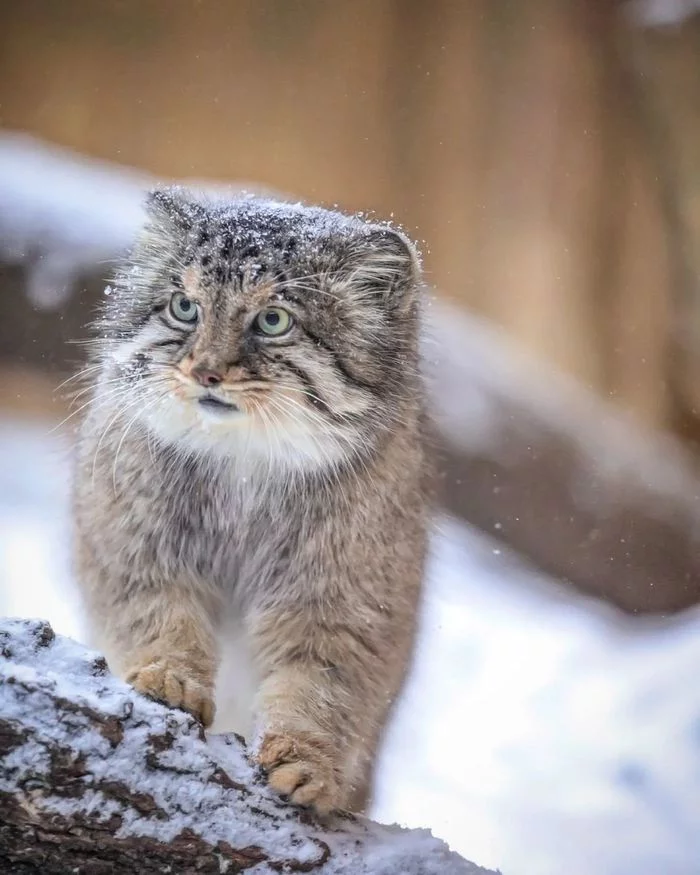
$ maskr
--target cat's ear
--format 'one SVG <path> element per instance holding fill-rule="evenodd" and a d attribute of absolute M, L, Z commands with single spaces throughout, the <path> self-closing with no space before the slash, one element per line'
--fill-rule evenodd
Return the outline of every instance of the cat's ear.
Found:
<path fill-rule="evenodd" d="M 152 223 L 161 229 L 179 232 L 187 232 L 191 230 L 202 210 L 202 206 L 189 191 L 180 186 L 154 188 L 148 193 L 145 204 L 147 214 Z"/>
<path fill-rule="evenodd" d="M 354 239 L 349 259 L 346 263 L 346 278 L 353 288 L 364 296 L 379 296 L 388 307 L 399 310 L 409 309 L 417 299 L 421 278 L 420 257 L 415 246 L 403 233 L 389 226 L 369 225 Z"/>

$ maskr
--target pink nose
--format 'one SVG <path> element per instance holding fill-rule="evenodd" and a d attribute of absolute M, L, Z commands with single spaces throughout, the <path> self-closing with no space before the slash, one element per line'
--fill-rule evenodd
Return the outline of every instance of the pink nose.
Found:
<path fill-rule="evenodd" d="M 223 376 L 215 370 L 209 369 L 202 366 L 196 366 L 191 370 L 191 374 L 198 383 L 205 387 L 209 387 L 219 385 L 223 380 Z"/>

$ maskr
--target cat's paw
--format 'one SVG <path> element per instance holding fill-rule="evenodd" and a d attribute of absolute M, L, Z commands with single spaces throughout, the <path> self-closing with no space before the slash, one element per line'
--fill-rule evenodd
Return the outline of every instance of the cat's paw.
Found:
<path fill-rule="evenodd" d="M 206 727 L 212 724 L 215 713 L 212 688 L 205 686 L 195 674 L 183 662 L 161 659 L 133 669 L 127 673 L 126 680 L 138 691 L 170 706 L 188 711 Z"/>
<path fill-rule="evenodd" d="M 320 816 L 341 808 L 341 797 L 336 774 L 331 757 L 322 742 L 307 734 L 297 735 L 282 732 L 276 733 L 269 732 L 264 736 L 256 754 L 256 760 L 265 771 L 271 788 L 297 805 L 313 808 Z"/>

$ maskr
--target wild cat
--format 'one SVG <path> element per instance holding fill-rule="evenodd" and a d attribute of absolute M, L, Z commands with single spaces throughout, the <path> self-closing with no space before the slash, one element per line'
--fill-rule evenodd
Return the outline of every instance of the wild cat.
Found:
<path fill-rule="evenodd" d="M 234 616 L 244 634 L 254 673 L 255 756 L 275 791 L 320 813 L 363 806 L 379 739 L 410 662 L 425 559 L 428 510 L 424 388 L 419 365 L 420 269 L 415 247 L 395 229 L 323 209 L 250 198 L 214 203 L 179 188 L 153 191 L 147 201 L 148 223 L 119 273 L 98 324 L 91 367 L 96 376 L 79 438 L 74 494 L 75 562 L 93 632 L 112 669 L 143 693 L 192 712 L 207 726 L 214 717 L 214 689 L 227 617 Z"/>

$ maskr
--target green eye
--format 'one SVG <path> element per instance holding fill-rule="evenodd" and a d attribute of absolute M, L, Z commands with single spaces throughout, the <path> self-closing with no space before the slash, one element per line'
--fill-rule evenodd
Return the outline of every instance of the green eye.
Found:
<path fill-rule="evenodd" d="M 286 310 L 276 307 L 270 307 L 260 312 L 255 319 L 255 325 L 258 330 L 264 334 L 270 336 L 279 336 L 289 331 L 293 322 L 292 317 Z"/>
<path fill-rule="evenodd" d="M 170 311 L 173 317 L 179 321 L 190 323 L 196 322 L 198 315 L 198 311 L 195 303 L 191 300 L 182 292 L 177 292 L 171 297 L 170 304 Z"/>

